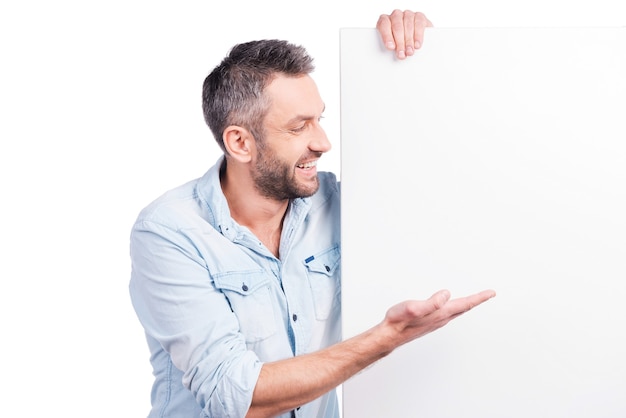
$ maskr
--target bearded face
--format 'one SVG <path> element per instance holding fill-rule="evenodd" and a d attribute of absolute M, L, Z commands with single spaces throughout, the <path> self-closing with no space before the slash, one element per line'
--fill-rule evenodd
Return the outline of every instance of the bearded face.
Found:
<path fill-rule="evenodd" d="M 294 77 L 278 76 L 267 86 L 265 92 L 271 105 L 264 119 L 262 134 L 262 138 L 256 138 L 255 143 L 256 152 L 253 158 L 253 165 L 251 175 L 255 186 L 261 195 L 271 199 L 282 200 L 311 196 L 319 189 L 319 181 L 317 171 L 317 162 L 322 154 L 330 150 L 331 145 L 320 123 L 325 106 L 312 79 L 307 75 Z"/>
<path fill-rule="evenodd" d="M 255 186 L 260 193 L 267 198 L 279 200 L 291 199 L 311 196 L 319 189 L 319 181 L 316 169 L 317 161 L 322 154 L 310 152 L 298 160 L 295 164 L 291 162 L 281 160 L 278 155 L 260 141 L 258 147 L 257 161 L 253 173 L 253 179 Z M 296 175 L 299 172 L 304 172 L 307 176 Z"/>

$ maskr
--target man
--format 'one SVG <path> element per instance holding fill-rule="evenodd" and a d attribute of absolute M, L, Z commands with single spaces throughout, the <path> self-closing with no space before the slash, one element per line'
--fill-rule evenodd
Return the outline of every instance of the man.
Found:
<path fill-rule="evenodd" d="M 362 334 L 341 342 L 340 295 L 340 219 L 339 184 L 333 174 L 316 171 L 317 160 L 332 147 L 320 124 L 325 105 L 310 74 L 314 64 L 304 49 L 281 40 L 264 40 L 237 45 L 206 79 L 203 88 L 203 107 L 206 120 L 225 155 L 202 177 L 166 193 L 141 212 L 131 234 L 132 274 L 130 288 L 133 304 L 146 333 L 155 377 L 150 417 L 339 417 L 335 388 L 353 375 L 392 352 L 396 348 L 446 324 L 450 320 L 494 296 L 492 290 L 453 300 L 444 289 L 425 301 L 409 300 L 390 308 L 382 322 Z M 394 11 L 391 15 L 381 15 L 377 26 L 384 44 L 403 60 L 422 45 L 424 29 L 431 23 L 420 13 Z"/>

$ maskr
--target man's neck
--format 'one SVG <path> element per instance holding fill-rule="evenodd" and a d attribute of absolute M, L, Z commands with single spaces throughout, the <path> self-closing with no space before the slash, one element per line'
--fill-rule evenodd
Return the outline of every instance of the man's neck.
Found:
<path fill-rule="evenodd" d="M 235 175 L 224 169 L 221 175 L 221 182 L 222 190 L 229 206 L 231 217 L 239 224 L 246 227 L 278 258 L 279 256 L 280 238 L 282 231 L 283 220 L 289 206 L 289 200 L 276 200 L 262 196 L 254 186 L 252 180 L 246 177 L 238 176 L 234 182 Z"/>

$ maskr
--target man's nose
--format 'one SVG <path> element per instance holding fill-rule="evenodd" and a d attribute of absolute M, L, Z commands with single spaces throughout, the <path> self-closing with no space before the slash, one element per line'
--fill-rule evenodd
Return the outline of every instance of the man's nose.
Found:
<path fill-rule="evenodd" d="M 323 128 L 317 123 L 315 132 L 314 137 L 311 142 L 309 148 L 313 151 L 320 152 L 324 153 L 329 151 L 333 147 L 329 140 Z"/>

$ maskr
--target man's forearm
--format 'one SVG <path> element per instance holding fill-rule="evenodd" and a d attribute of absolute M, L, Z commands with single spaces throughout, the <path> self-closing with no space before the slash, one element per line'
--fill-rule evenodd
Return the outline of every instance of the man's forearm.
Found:
<path fill-rule="evenodd" d="M 254 393 L 252 404 L 246 417 L 271 417 L 298 407 L 319 397 L 338 386 L 357 373 L 393 351 L 385 338 L 384 325 L 380 324 L 370 330 L 325 349 L 312 353 L 263 365 Z"/>

